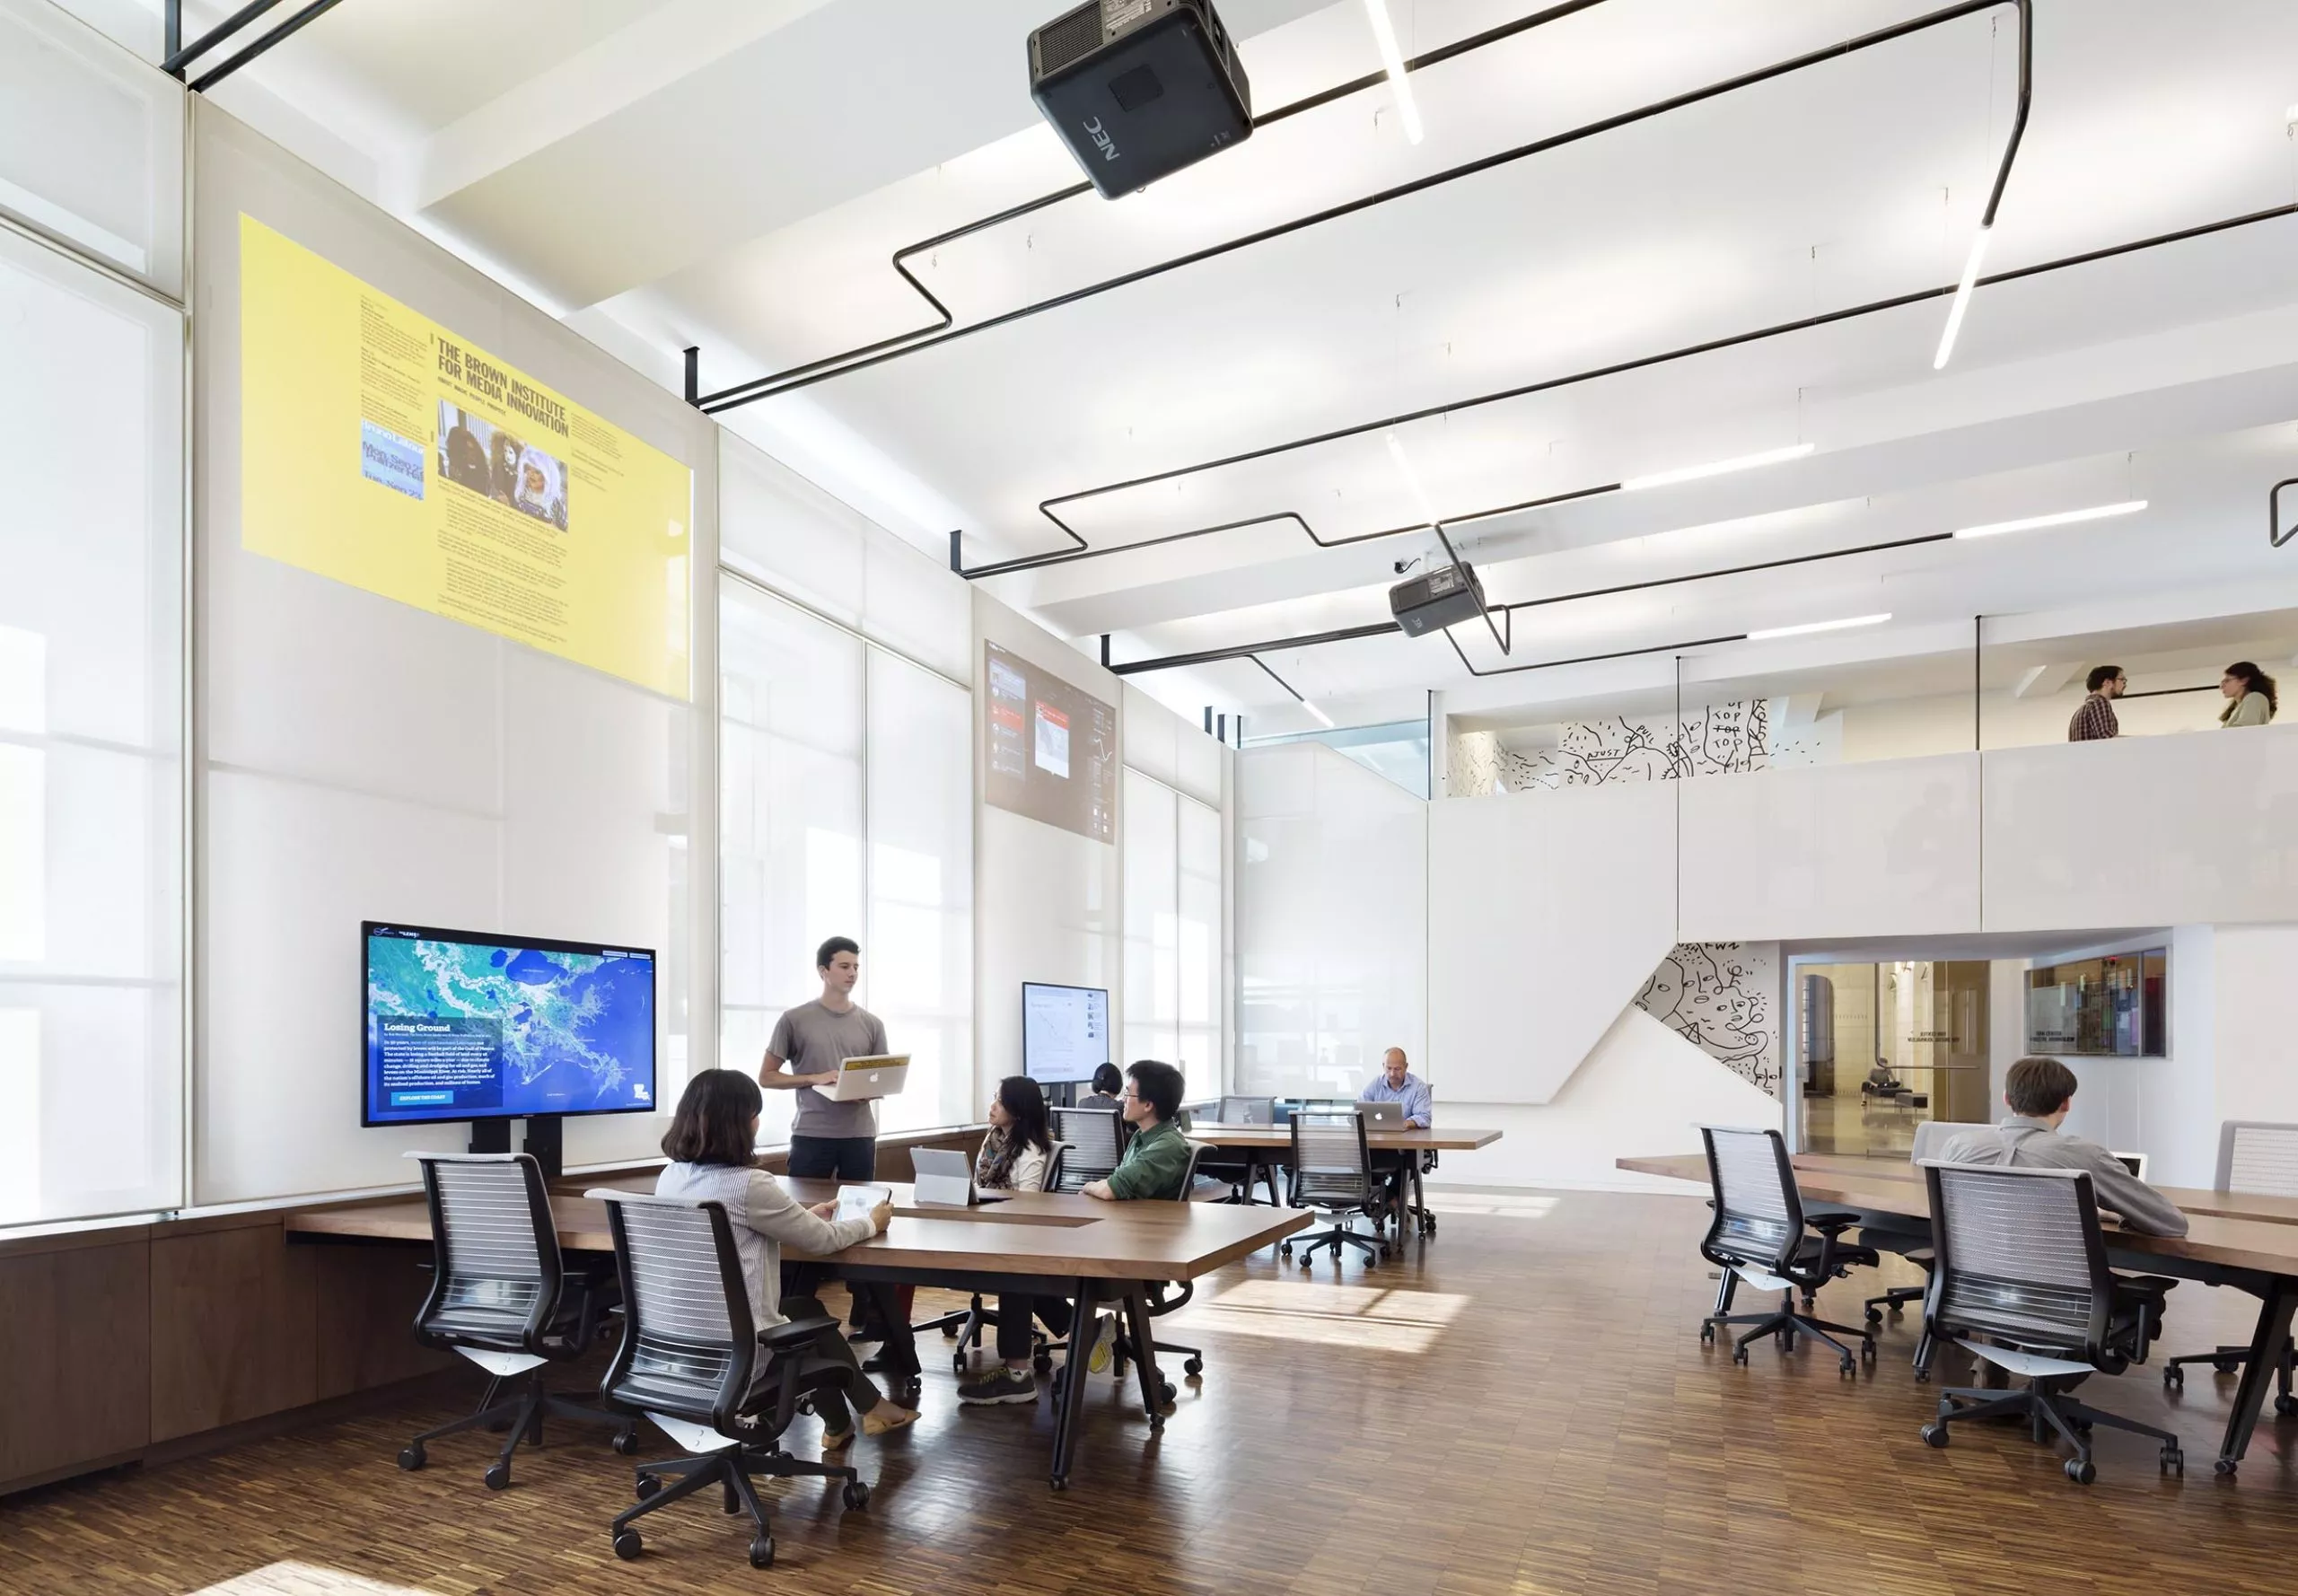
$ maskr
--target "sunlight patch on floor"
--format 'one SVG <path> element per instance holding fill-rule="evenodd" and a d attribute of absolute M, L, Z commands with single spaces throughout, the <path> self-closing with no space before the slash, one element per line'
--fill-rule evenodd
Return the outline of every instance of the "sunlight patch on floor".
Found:
<path fill-rule="evenodd" d="M 187 1596 L 436 1596 L 422 1588 L 385 1583 L 346 1571 L 295 1561 L 287 1561 L 272 1564 L 191 1592 Z"/>
<path fill-rule="evenodd" d="M 1548 1194 L 1431 1190 L 1426 1193 L 1425 1205 L 1430 1211 L 1440 1214 L 1490 1215 L 1539 1219 L 1546 1216 L 1558 1206 L 1559 1197 Z"/>
<path fill-rule="evenodd" d="M 1244 1281 L 1188 1315 L 1193 1323 L 1221 1332 L 1348 1348 L 1421 1354 L 1467 1306 L 1470 1299 L 1463 1294 L 1282 1279 Z"/>

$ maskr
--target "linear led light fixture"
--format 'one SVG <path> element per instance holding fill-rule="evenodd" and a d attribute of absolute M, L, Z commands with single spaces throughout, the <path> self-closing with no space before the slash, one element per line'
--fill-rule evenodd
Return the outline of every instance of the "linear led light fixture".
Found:
<path fill-rule="evenodd" d="M 1934 360 L 1934 371 L 1943 370 L 1949 362 L 1980 272 L 1992 227 L 1983 224 L 1975 236 L 1955 293 Z"/>
<path fill-rule="evenodd" d="M 1806 442 L 1765 452 L 1627 478 L 1620 486 L 1624 491 L 1636 491 L 1779 463 L 1808 455 L 1815 450 L 1815 443 Z"/>
<path fill-rule="evenodd" d="M 1748 640 L 1762 640 L 1852 628 L 1889 622 L 1892 618 L 1890 612 L 1783 627 L 1753 630 L 1745 635 Z"/>
<path fill-rule="evenodd" d="M 1326 729 L 1336 729 L 1336 722 L 1314 702 L 1304 697 L 1300 700 L 1303 708 Z"/>
<path fill-rule="evenodd" d="M 1384 69 L 1390 82 L 1409 145 L 1417 145 L 1423 141 L 1423 128 L 1394 30 L 1384 0 L 1364 0 L 1366 12 Z"/>
<path fill-rule="evenodd" d="M 1438 519 L 1424 486 L 1409 457 L 1400 434 L 1393 428 L 1385 434 L 1385 443 L 1391 460 L 1407 486 L 1416 506 L 1428 524 L 1434 526 Z"/>
<path fill-rule="evenodd" d="M 1952 535 L 1959 539 L 1987 537 L 2104 519 L 2143 512 L 2149 506 L 2146 500 L 2133 500 L 1958 529 Z"/>

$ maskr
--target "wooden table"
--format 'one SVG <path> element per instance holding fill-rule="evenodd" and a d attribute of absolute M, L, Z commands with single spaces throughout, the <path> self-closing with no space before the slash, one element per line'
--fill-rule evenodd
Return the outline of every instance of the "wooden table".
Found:
<path fill-rule="evenodd" d="M 1194 1280 L 1309 1225 L 1307 1213 L 1228 1204 L 1101 1200 L 1073 1195 L 1029 1193 L 976 1208 L 917 1204 L 908 1184 L 876 1182 L 891 1191 L 895 1215 L 886 1233 L 820 1258 L 785 1246 L 784 1259 L 825 1263 L 848 1280 L 933 1285 L 969 1292 L 1012 1292 L 1075 1299 L 1079 1309 L 1067 1366 L 1081 1375 L 1062 1381 L 1054 1442 L 1052 1484 L 1065 1489 L 1074 1463 L 1088 1365 L 1099 1329 L 1094 1300 L 1120 1302 L 1136 1348 L 1140 1387 L 1152 1433 L 1162 1430 L 1162 1380 L 1156 1365 L 1146 1298 L 1147 1282 Z M 418 1198 L 296 1210 L 284 1222 L 291 1238 L 431 1244 L 428 1206 Z M 649 1170 L 617 1177 L 572 1178 L 555 1184 L 551 1205 L 561 1247 L 567 1251 L 612 1251 L 604 1203 L 578 1194 L 585 1188 L 652 1192 L 655 1175 Z M 823 1180 L 784 1180 L 791 1194 L 810 1205 L 835 1197 L 838 1183 Z"/>
<path fill-rule="evenodd" d="M 2215 1467 L 2220 1474 L 2232 1474 L 2248 1447 L 2298 1305 L 2298 1217 L 2288 1200 L 2235 1193 L 2162 1188 L 2189 1214 L 2189 1232 L 2182 1239 L 2142 1234 L 2107 1222 L 2103 1231 L 2110 1262 L 2119 1267 L 2232 1286 L 2260 1297 L 2261 1307 Z M 1799 1190 L 1807 1206 L 1854 1212 L 1865 1223 L 1902 1231 L 1929 1227 L 1928 1192 L 1918 1168 L 1893 1161 L 1806 1154 L 1794 1158 Z M 1704 1153 L 1618 1159 L 1621 1170 L 1710 1184 Z"/>
<path fill-rule="evenodd" d="M 1498 1130 L 1381 1127 L 1366 1127 L 1366 1144 L 1372 1152 L 1413 1155 L 1404 1161 L 1409 1188 L 1410 1206 L 1418 1217 L 1418 1232 L 1424 1239 L 1434 1230 L 1434 1219 L 1426 1210 L 1421 1184 L 1421 1153 L 1478 1150 L 1501 1139 Z M 1273 1203 L 1278 1201 L 1274 1171 L 1292 1147 L 1290 1126 L 1224 1124 L 1194 1118 L 1186 1134 L 1190 1139 L 1226 1151 L 1245 1153 L 1245 1177 L 1241 1184 L 1250 1199 L 1255 1182 L 1266 1178 Z"/>

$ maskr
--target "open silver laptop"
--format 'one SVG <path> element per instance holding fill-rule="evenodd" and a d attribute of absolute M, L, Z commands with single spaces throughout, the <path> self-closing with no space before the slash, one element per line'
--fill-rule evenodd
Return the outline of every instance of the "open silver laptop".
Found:
<path fill-rule="evenodd" d="M 1011 1193 L 982 1190 L 974 1184 L 972 1158 L 965 1152 L 954 1149 L 916 1148 L 911 1152 L 916 1196 L 919 1202 L 954 1206 L 969 1206 L 1009 1200 Z"/>
<path fill-rule="evenodd" d="M 1368 1129 L 1388 1128 L 1400 1129 L 1405 1127 L 1406 1118 L 1404 1103 L 1393 1101 L 1366 1101 L 1358 1104 Z"/>
<path fill-rule="evenodd" d="M 837 1082 L 825 1093 L 836 1101 L 866 1101 L 894 1095 L 904 1088 L 910 1055 L 894 1056 L 864 1056 L 846 1058 L 841 1064 Z"/>

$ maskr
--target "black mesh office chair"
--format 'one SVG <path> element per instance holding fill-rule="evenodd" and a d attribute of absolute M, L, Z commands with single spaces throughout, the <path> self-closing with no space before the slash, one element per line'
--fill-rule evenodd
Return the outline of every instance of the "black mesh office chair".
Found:
<path fill-rule="evenodd" d="M 1777 1131 L 1702 1127 L 1711 1175 L 1714 1218 L 1699 1251 L 1724 1272 L 1714 1312 L 1700 1323 L 1701 1341 L 1713 1342 L 1718 1326 L 1750 1326 L 1733 1344 L 1733 1362 L 1745 1364 L 1750 1343 L 1767 1335 L 1777 1337 L 1782 1352 L 1791 1351 L 1799 1333 L 1824 1342 L 1838 1352 L 1842 1373 L 1856 1374 L 1854 1355 L 1835 1335 L 1855 1337 L 1865 1360 L 1876 1355 L 1872 1332 L 1812 1318 L 1812 1297 L 1820 1285 L 1860 1265 L 1874 1267 L 1879 1259 L 1873 1249 L 1844 1243 L 1841 1233 L 1857 1222 L 1855 1215 L 1840 1214 L 1805 1215 L 1782 1137 Z M 1771 1313 L 1733 1315 L 1729 1311 L 1737 1285 L 1743 1280 L 1758 1289 L 1782 1293 L 1779 1310 Z M 1805 1294 L 1805 1311 L 1794 1311 L 1796 1292 Z"/>
<path fill-rule="evenodd" d="M 1230 1186 L 1229 1202 L 1258 1204 L 1257 1188 L 1265 1181 L 1271 1206 L 1280 1203 L 1274 1160 L 1226 1153 L 1211 1148 L 1199 1166 L 1199 1173 Z M 1217 1122 L 1228 1126 L 1267 1126 L 1275 1124 L 1275 1099 L 1225 1095 L 1218 1101 Z"/>
<path fill-rule="evenodd" d="M 2174 1434 L 2076 1402 L 2065 1393 L 2094 1372 L 2118 1373 L 2144 1357 L 2173 1280 L 2157 1276 L 2117 1276 L 2108 1267 L 2091 1177 L 2080 1171 L 1928 1163 L 1924 1164 L 1934 1227 L 1935 1266 L 1925 1309 L 1931 1333 L 2027 1381 L 2023 1390 L 2006 1395 L 1994 1387 L 1943 1390 L 1936 1418 L 1920 1432 L 1928 1445 L 1945 1447 L 1952 1423 L 2001 1414 L 2026 1416 L 2039 1443 L 2054 1431 L 2074 1450 L 2065 1472 L 2079 1485 L 2095 1479 L 2089 1430 L 2099 1424 L 2159 1441 L 2162 1468 L 2183 1473 L 2183 1455 Z"/>
<path fill-rule="evenodd" d="M 1285 1240 L 1280 1248 L 1282 1257 L 1294 1257 L 1296 1243 L 1302 1245 L 1300 1264 L 1306 1270 L 1320 1249 L 1330 1249 L 1337 1265 L 1344 1245 L 1363 1249 L 1369 1268 L 1390 1250 L 1386 1228 L 1393 1198 L 1391 1185 L 1373 1171 L 1362 1113 L 1354 1105 L 1323 1104 L 1302 1107 L 1292 1114 L 1288 1206 L 1317 1210 L 1330 1222 L 1326 1230 Z M 1367 1236 L 1353 1228 L 1360 1214 L 1373 1219 L 1376 1233 Z"/>
<path fill-rule="evenodd" d="M 842 1480 L 845 1506 L 864 1507 L 870 1492 L 851 1467 L 792 1458 L 777 1443 L 799 1410 L 799 1399 L 842 1379 L 845 1364 L 810 1352 L 819 1333 L 836 1330 L 835 1321 L 820 1317 L 757 1330 L 732 1231 L 724 1206 L 604 1189 L 585 1194 L 606 1204 L 625 1302 L 624 1335 L 601 1389 L 608 1400 L 642 1413 L 689 1454 L 636 1467 L 637 1503 L 612 1521 L 612 1546 L 618 1558 L 636 1558 L 644 1546 L 632 1521 L 715 1483 L 723 1486 L 725 1512 L 747 1512 L 755 1528 L 748 1556 L 755 1567 L 770 1566 L 776 1554 L 767 1511 L 756 1490 L 755 1478 L 817 1477 Z"/>
<path fill-rule="evenodd" d="M 2278 1123 L 2223 1121 L 2214 1186 L 2220 1191 L 2298 1197 L 2298 1125 Z M 2232 1374 L 2250 1361 L 2248 1346 L 2222 1345 L 2211 1353 L 2175 1356 L 2166 1361 L 2162 1376 L 2166 1389 L 2183 1389 L 2185 1365 L 2207 1362 L 2217 1373 Z M 2284 1337 L 2276 1365 L 2276 1413 L 2286 1416 L 2298 1412 L 2298 1398 L 2294 1398 L 2294 1353 L 2292 1338 Z"/>
<path fill-rule="evenodd" d="M 539 1446 L 545 1416 L 614 1426 L 616 1451 L 627 1452 L 636 1438 L 631 1417 L 547 1393 L 544 1365 L 577 1357 L 590 1346 L 611 1293 L 605 1276 L 566 1276 L 539 1167 L 529 1154 L 415 1154 L 421 1164 L 434 1244 L 434 1281 L 414 1326 L 424 1345 L 453 1350 L 487 1372 L 490 1380 L 474 1413 L 417 1435 L 397 1456 L 400 1468 L 413 1471 L 426 1466 L 426 1443 L 471 1429 L 504 1425 L 509 1433 L 498 1458 L 482 1477 L 488 1488 L 501 1491 L 511 1484 L 511 1461 L 522 1440 Z M 500 1396 L 505 1384 L 524 1375 L 514 1394 Z"/>
<path fill-rule="evenodd" d="M 1073 1193 L 1093 1181 L 1106 1178 L 1122 1159 L 1127 1130 L 1119 1109 L 1114 1109 L 1049 1108 L 1050 1134 L 1067 1147 L 1058 1183 L 1050 1189 Z"/>

